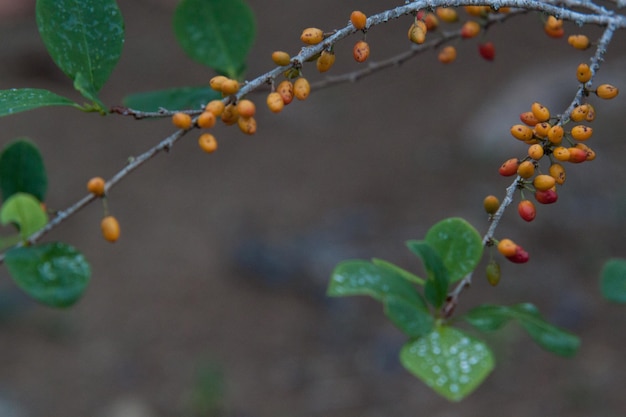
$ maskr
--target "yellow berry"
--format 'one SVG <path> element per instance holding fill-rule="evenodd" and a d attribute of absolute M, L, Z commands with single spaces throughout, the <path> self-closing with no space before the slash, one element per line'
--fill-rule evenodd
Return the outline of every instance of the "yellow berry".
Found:
<path fill-rule="evenodd" d="M 566 179 L 566 175 L 564 167 L 560 164 L 558 163 L 554 163 L 550 166 L 549 171 L 549 175 L 553 177 L 555 180 L 556 184 L 562 185 L 565 181 Z"/>
<path fill-rule="evenodd" d="M 518 124 L 513 126 L 512 126 L 510 130 L 511 134 L 516 138 L 523 141 L 531 140 L 533 137 L 533 130 L 529 127 L 525 125 Z"/>
<path fill-rule="evenodd" d="M 581 50 L 585 50 L 590 47 L 590 42 L 587 36 L 580 34 L 576 35 L 570 35 L 568 38 L 568 43 L 575 48 Z"/>
<path fill-rule="evenodd" d="M 532 112 L 533 111 L 528 111 L 520 114 L 520 121 L 521 121 L 528 126 L 535 127 L 539 122 Z"/>
<path fill-rule="evenodd" d="M 102 197 L 105 193 L 105 184 L 106 184 L 104 179 L 100 177 L 96 177 L 92 178 L 88 181 L 87 186 L 88 191 L 99 197 Z"/>
<path fill-rule="evenodd" d="M 221 116 L 221 120 L 227 125 L 232 125 L 236 123 L 239 117 L 236 105 L 231 103 L 232 104 L 227 105 L 224 110 Z"/>
<path fill-rule="evenodd" d="M 287 52 L 281 51 L 274 51 L 271 56 L 273 62 L 277 65 L 281 66 L 285 66 L 290 65 L 290 56 Z"/>
<path fill-rule="evenodd" d="M 552 144 L 557 145 L 561 143 L 564 135 L 564 129 L 559 125 L 555 125 L 550 128 L 547 135 L 548 139 Z"/>
<path fill-rule="evenodd" d="M 587 104 L 583 104 L 583 105 L 578 106 L 573 109 L 570 114 L 570 119 L 575 122 L 580 122 L 587 119 L 586 118 L 589 110 L 589 106 Z"/>
<path fill-rule="evenodd" d="M 543 191 L 547 190 L 551 188 L 555 185 L 555 178 L 549 175 L 543 174 L 539 174 L 534 178 L 533 183 L 535 189 L 539 191 Z"/>
<path fill-rule="evenodd" d="M 356 61 L 361 63 L 368 59 L 368 58 L 370 54 L 370 48 L 367 42 L 363 41 L 357 41 L 353 48 L 353 56 Z"/>
<path fill-rule="evenodd" d="M 254 116 L 256 112 L 256 108 L 255 104 L 251 101 L 247 99 L 242 99 L 237 102 L 237 113 L 238 113 L 240 117 L 252 117 Z"/>
<path fill-rule="evenodd" d="M 221 91 L 224 96 L 232 95 L 237 93 L 239 90 L 240 86 L 238 80 L 228 79 L 221 84 Z"/>
<path fill-rule="evenodd" d="M 408 39 L 412 42 L 417 44 L 421 44 L 425 42 L 425 38 L 427 30 L 426 26 L 423 22 L 418 20 L 410 26 L 408 33 Z"/>
<path fill-rule="evenodd" d="M 242 132 L 246 134 L 251 135 L 255 134 L 257 130 L 257 125 L 256 121 L 254 117 L 239 117 L 237 121 L 239 127 Z"/>
<path fill-rule="evenodd" d="M 549 16 L 544 26 L 545 33 L 549 36 L 555 38 L 561 38 L 564 34 L 564 30 L 562 26 L 563 22 L 561 19 L 557 19 L 553 16 Z"/>
<path fill-rule="evenodd" d="M 546 107 L 539 103 L 536 102 L 531 105 L 531 110 L 536 119 L 540 122 L 545 122 L 549 120 L 550 118 L 550 112 L 547 107 Z"/>
<path fill-rule="evenodd" d="M 516 244 L 510 239 L 503 239 L 498 242 L 497 248 L 500 253 L 504 256 L 507 257 L 515 255 L 517 248 L 517 244 Z"/>
<path fill-rule="evenodd" d="M 320 73 L 328 71 L 333 65 L 335 61 L 335 56 L 334 52 L 324 50 L 321 53 L 316 62 L 316 67 Z"/>
<path fill-rule="evenodd" d="M 486 16 L 489 12 L 491 7 L 487 6 L 464 6 L 465 11 L 470 15 L 473 16 L 479 17 Z"/>
<path fill-rule="evenodd" d="M 476 22 L 471 20 L 466 22 L 465 22 L 461 28 L 461 37 L 465 39 L 473 38 L 477 36 L 480 32 L 481 28 L 479 24 Z"/>
<path fill-rule="evenodd" d="M 457 53 L 456 48 L 453 46 L 448 45 L 450 46 L 446 46 L 439 52 L 438 56 L 438 60 L 442 63 L 446 64 L 451 63 L 456 59 Z"/>
<path fill-rule="evenodd" d="M 588 64 L 584 63 L 581 63 L 577 68 L 577 78 L 579 82 L 584 83 L 588 82 L 591 78 L 592 74 L 591 70 Z"/>
<path fill-rule="evenodd" d="M 205 106 L 205 110 L 214 114 L 215 117 L 219 117 L 223 113 L 225 106 L 224 102 L 221 100 L 213 100 Z"/>
<path fill-rule="evenodd" d="M 576 140 L 583 141 L 588 139 L 592 136 L 593 130 L 592 128 L 584 125 L 578 125 L 574 127 L 573 127 L 570 132 L 571 136 Z"/>
<path fill-rule="evenodd" d="M 294 87 L 292 83 L 287 80 L 283 80 L 277 87 L 276 91 L 282 99 L 285 105 L 287 105 L 291 103 L 294 97 Z"/>
<path fill-rule="evenodd" d="M 199 136 L 198 142 L 199 146 L 203 151 L 208 153 L 212 153 L 216 151 L 218 147 L 217 141 L 213 135 L 209 133 L 206 133 Z"/>
<path fill-rule="evenodd" d="M 544 150 L 542 145 L 538 144 L 532 144 L 528 149 L 528 154 L 531 158 L 535 160 L 539 160 L 543 157 L 544 153 Z"/>
<path fill-rule="evenodd" d="M 176 112 L 172 117 L 172 123 L 177 127 L 186 130 L 192 127 L 192 119 L 190 115 L 185 113 L 180 112 Z"/>
<path fill-rule="evenodd" d="M 533 129 L 534 135 L 541 139 L 546 138 L 551 127 L 551 125 L 550 124 L 546 122 L 542 122 L 535 125 Z"/>
<path fill-rule="evenodd" d="M 112 216 L 105 216 L 101 221 L 101 229 L 103 237 L 108 241 L 112 243 L 118 240 L 120 235 L 120 227 L 118 222 L 116 218 Z"/>
<path fill-rule="evenodd" d="M 324 34 L 322 30 L 317 28 L 306 28 L 302 33 L 300 38 L 303 43 L 310 45 L 314 45 L 320 43 L 324 38 Z"/>
<path fill-rule="evenodd" d="M 609 84 L 603 84 L 599 86 L 598 86 L 596 90 L 596 95 L 601 98 L 604 99 L 611 99 L 617 96 L 619 92 L 618 88 Z"/>
<path fill-rule="evenodd" d="M 438 18 L 445 22 L 450 23 L 456 22 L 458 19 L 458 15 L 455 9 L 454 8 L 446 7 L 437 7 L 435 12 Z"/>
<path fill-rule="evenodd" d="M 484 208 L 487 213 L 492 215 L 495 214 L 500 206 L 500 202 L 498 198 L 497 197 L 492 195 L 488 195 L 484 200 L 483 202 Z"/>
<path fill-rule="evenodd" d="M 354 10 L 350 16 L 350 20 L 352 24 L 357 30 L 361 30 L 365 29 L 367 20 L 367 17 L 363 12 Z"/>
<path fill-rule="evenodd" d="M 534 175 L 535 169 L 534 163 L 528 160 L 521 162 L 517 170 L 517 173 L 521 178 L 526 179 L 530 178 Z"/>
<path fill-rule="evenodd" d="M 558 146 L 553 149 L 553 154 L 554 158 L 560 161 L 569 161 L 569 150 L 566 148 L 562 146 Z"/>
<path fill-rule="evenodd" d="M 274 113 L 278 113 L 283 110 L 285 104 L 282 99 L 280 94 L 277 92 L 272 92 L 268 94 L 266 101 L 268 108 Z"/>
<path fill-rule="evenodd" d="M 228 79 L 227 77 L 222 75 L 219 75 L 212 78 L 211 78 L 210 82 L 210 86 L 213 90 L 222 92 L 221 91 L 221 89 L 222 83 Z"/>
<path fill-rule="evenodd" d="M 587 122 L 591 122 L 595 120 L 596 115 L 595 108 L 590 104 L 586 104 L 587 108 L 588 106 L 588 111 L 585 119 Z"/>
<path fill-rule="evenodd" d="M 216 117 L 212 112 L 208 111 L 203 111 L 198 117 L 196 121 L 196 124 L 201 128 L 210 128 L 214 126 L 216 122 Z"/>
<path fill-rule="evenodd" d="M 309 96 L 310 92 L 310 85 L 308 81 L 303 77 L 299 77 L 293 85 L 294 92 L 294 96 L 299 100 L 305 100 Z"/>

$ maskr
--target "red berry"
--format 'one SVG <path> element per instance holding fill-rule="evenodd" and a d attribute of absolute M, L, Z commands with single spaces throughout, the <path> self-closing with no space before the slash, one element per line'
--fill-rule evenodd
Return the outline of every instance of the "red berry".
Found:
<path fill-rule="evenodd" d="M 492 42 L 485 42 L 487 43 L 482 43 L 478 45 L 480 55 L 486 60 L 489 61 L 493 61 L 495 57 L 495 48 Z"/>
<path fill-rule="evenodd" d="M 536 209 L 533 203 L 529 200 L 522 200 L 518 205 L 518 213 L 522 219 L 529 222 L 535 219 L 536 213 Z"/>
<path fill-rule="evenodd" d="M 524 263 L 528 262 L 529 258 L 529 254 L 520 246 L 519 245 L 516 247 L 516 251 L 514 255 L 510 256 L 507 257 L 507 259 L 514 263 Z"/>
<path fill-rule="evenodd" d="M 539 203 L 544 204 L 551 204 L 556 202 L 558 198 L 558 194 L 554 190 L 550 189 L 543 191 L 536 191 L 535 194 L 535 198 Z"/>
<path fill-rule="evenodd" d="M 511 176 L 516 174 L 519 166 L 520 162 L 518 158 L 511 158 L 503 163 L 499 169 L 499 171 L 500 175 L 505 176 Z"/>

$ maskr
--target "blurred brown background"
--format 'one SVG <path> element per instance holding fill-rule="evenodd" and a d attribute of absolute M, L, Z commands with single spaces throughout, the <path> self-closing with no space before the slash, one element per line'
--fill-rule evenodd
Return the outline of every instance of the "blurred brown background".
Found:
<path fill-rule="evenodd" d="M 421 273 L 421 266 L 403 245 L 406 239 L 420 239 L 432 224 L 447 216 L 463 216 L 484 233 L 488 225 L 481 206 L 485 194 L 503 195 L 509 180 L 498 176 L 497 168 L 505 158 L 524 155 L 526 149 L 510 137 L 508 129 L 537 100 L 557 111 L 566 108 L 576 87 L 574 68 L 590 55 L 544 35 L 540 16 L 531 14 L 491 28 L 485 39 L 496 42 L 496 62 L 490 63 L 479 58 L 476 39 L 459 43 L 457 63 L 441 66 L 433 52 L 355 83 L 313 92 L 307 101 L 290 104 L 280 115 L 268 114 L 262 93 L 250 96 L 259 104 L 258 135 L 248 138 L 233 128 L 217 128 L 220 150 L 212 156 L 200 152 L 192 133 L 167 154 L 160 155 L 111 191 L 109 205 L 122 224 L 122 239 L 112 246 L 102 240 L 99 229 L 100 203 L 92 204 L 47 237 L 75 245 L 86 254 L 93 268 L 92 282 L 82 301 L 67 311 L 55 311 L 29 302 L 0 269 L 0 416 L 129 417 L 205 416 L 270 417 L 536 416 L 626 416 L 624 352 L 626 309 L 606 303 L 598 294 L 599 270 L 608 256 L 626 257 L 626 175 L 623 167 L 626 96 L 607 102 L 592 100 L 598 113 L 590 145 L 599 153 L 595 162 L 570 167 L 557 205 L 538 207 L 538 219 L 527 225 L 510 209 L 497 234 L 511 236 L 531 253 L 531 262 L 519 266 L 502 261 L 503 279 L 496 289 L 489 286 L 479 272 L 471 289 L 463 294 L 458 314 L 482 302 L 503 303 L 534 302 L 550 321 L 578 333 L 584 342 L 577 358 L 561 359 L 539 349 L 515 324 L 485 337 L 496 353 L 498 366 L 482 386 L 461 404 L 448 403 L 400 367 L 396 356 L 405 339 L 384 317 L 379 304 L 368 298 L 328 299 L 323 294 L 333 268 L 340 259 L 381 257 Z M 86 179 L 96 175 L 107 177 L 173 131 L 169 121 L 144 121 L 82 113 L 69 108 L 49 108 L 0 119 L 0 146 L 19 136 L 28 136 L 41 148 L 49 173 L 48 207 L 62 209 L 84 196 Z M 170 25 L 176 1 L 137 0 L 120 3 L 128 31 L 122 59 L 102 94 L 104 102 L 115 106 L 127 93 L 207 83 L 213 73 L 188 59 L 176 44 Z M 271 69 L 272 50 L 298 51 L 300 30 L 308 25 L 331 29 L 343 26 L 353 8 L 372 14 L 392 5 L 387 1 L 301 2 L 270 0 L 251 4 L 257 16 L 258 38 L 249 58 L 249 78 Z M 0 88 L 41 87 L 81 100 L 45 52 L 29 10 L 3 17 L 0 29 Z M 371 60 L 384 59 L 407 48 L 408 17 L 370 30 Z M 624 87 L 623 33 L 618 33 L 597 80 Z M 350 57 L 353 38 L 338 46 L 334 75 L 360 68 Z M 321 79 L 313 65 L 304 71 L 311 80 Z M 596 39 L 598 28 L 583 28 Z M 567 33 L 580 30 L 567 23 Z"/>

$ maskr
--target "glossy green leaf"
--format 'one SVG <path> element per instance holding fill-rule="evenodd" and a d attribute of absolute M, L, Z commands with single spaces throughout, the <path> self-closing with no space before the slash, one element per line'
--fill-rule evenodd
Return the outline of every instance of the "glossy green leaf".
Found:
<path fill-rule="evenodd" d="M 426 298 L 434 307 L 438 308 L 442 306 L 447 296 L 449 283 L 448 272 L 443 263 L 442 259 L 432 246 L 424 241 L 408 241 L 407 246 L 412 252 L 420 257 L 428 274 L 429 278 L 426 282 L 424 290 L 424 294 Z"/>
<path fill-rule="evenodd" d="M 394 264 L 384 260 L 376 258 L 372 258 L 372 263 L 380 267 L 388 269 L 393 272 L 401 276 L 408 281 L 421 285 L 425 285 L 425 280 L 406 270 Z"/>
<path fill-rule="evenodd" d="M 132 109 L 147 112 L 155 112 L 161 109 L 173 110 L 200 109 L 210 101 L 216 99 L 222 98 L 220 93 L 208 87 L 184 87 L 178 88 L 140 93 L 130 95 L 124 98 L 124 105 Z"/>
<path fill-rule="evenodd" d="M 240 79 L 245 69 L 245 64 L 248 53 L 254 42 L 255 37 L 256 25 L 253 12 L 244 0 L 182 0 L 176 9 L 173 22 L 175 34 L 179 43 L 187 54 L 193 59 L 231 78 Z"/>
<path fill-rule="evenodd" d="M 552 325 L 544 320 L 539 311 L 534 305 L 527 303 L 510 306 L 488 305 L 481 305 L 471 310 L 463 316 L 464 319 L 478 329 L 485 331 L 490 331 L 497 330 L 510 320 L 516 320 L 529 334 L 534 341 L 544 349 L 561 356 L 569 357 L 575 355 L 580 345 L 580 340 L 576 335 Z"/>
<path fill-rule="evenodd" d="M 26 88 L 18 89 L 0 90 L 0 117 L 34 109 L 41 107 L 52 106 L 71 106 L 79 108 L 81 107 L 69 99 L 56 94 L 44 89 Z"/>
<path fill-rule="evenodd" d="M 427 242 L 435 249 L 442 259 L 445 266 L 449 272 L 449 278 L 452 283 L 460 280 L 470 273 L 476 268 L 482 257 L 483 251 L 483 247 L 482 238 L 475 228 L 462 218 L 449 218 L 441 221 L 431 227 L 427 233 L 424 240 Z"/>
<path fill-rule="evenodd" d="M 601 282 L 600 286 L 602 295 L 608 300 L 613 302 L 625 304 L 626 302 L 626 259 L 611 259 L 605 263 L 601 275 Z"/>
<path fill-rule="evenodd" d="M 400 353 L 400 360 L 404 367 L 439 394 L 451 401 L 460 401 L 474 391 L 492 371 L 495 362 L 492 352 L 484 342 L 469 336 L 457 329 L 448 327 L 439 327 L 429 334 L 405 344 Z"/>
<path fill-rule="evenodd" d="M 12 223 L 18 226 L 22 238 L 26 238 L 46 225 L 48 221 L 48 216 L 41 206 L 41 204 L 33 195 L 22 193 L 15 193 L 0 207 L 0 224 L 7 225 Z"/>
<path fill-rule="evenodd" d="M 33 195 L 41 201 L 44 201 L 47 189 L 47 185 L 48 181 L 43 159 L 37 147 L 30 141 L 22 138 L 7 144 L 0 155 L 0 189 L 3 200 L 7 200 L 11 196 L 16 193 L 21 192 Z"/>
<path fill-rule="evenodd" d="M 15 248 L 6 252 L 5 263 L 15 282 L 27 293 L 39 302 L 52 307 L 67 307 L 73 304 L 80 298 L 87 286 L 90 279 L 91 272 L 89 264 L 83 255 L 73 247 L 63 243 L 57 242 L 36 246 Z"/>
<path fill-rule="evenodd" d="M 388 295 L 383 298 L 384 309 L 386 316 L 404 333 L 411 338 L 423 336 L 431 332 L 434 326 L 434 318 L 428 311 L 425 305 L 418 305 L 408 302 L 404 299 L 393 295 Z"/>
<path fill-rule="evenodd" d="M 110 76 L 120 57 L 124 40 L 124 25 L 122 16 L 115 0 L 37 0 L 36 9 L 36 18 L 39 32 L 50 55 L 59 68 L 74 81 L 78 90 L 90 99 L 101 89 Z"/>

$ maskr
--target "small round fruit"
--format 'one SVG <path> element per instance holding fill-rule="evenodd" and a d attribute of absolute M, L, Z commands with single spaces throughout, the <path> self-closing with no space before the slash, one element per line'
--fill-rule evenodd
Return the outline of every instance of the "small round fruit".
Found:
<path fill-rule="evenodd" d="M 221 100 L 212 100 L 205 106 L 205 110 L 214 114 L 215 117 L 219 117 L 223 113 L 225 106 L 224 102 Z"/>
<path fill-rule="evenodd" d="M 101 221 L 101 229 L 103 237 L 108 241 L 112 243 L 118 240 L 120 235 L 120 227 L 118 222 L 116 218 L 112 216 L 105 216 Z"/>
<path fill-rule="evenodd" d="M 608 84 L 603 84 L 599 86 L 598 86 L 595 92 L 597 96 L 603 99 L 611 99 L 617 96 L 619 92 L 618 88 L 612 85 Z"/>
<path fill-rule="evenodd" d="M 490 285 L 494 286 L 498 285 L 501 278 L 501 270 L 499 264 L 495 260 L 491 260 L 486 267 L 486 277 Z"/>
<path fill-rule="evenodd" d="M 255 103 L 247 99 L 242 99 L 237 102 L 237 111 L 240 117 L 252 117 L 254 116 L 256 112 L 256 108 Z"/>
<path fill-rule="evenodd" d="M 88 181 L 87 186 L 88 191 L 99 197 L 102 197 L 105 193 L 105 187 L 106 183 L 104 179 L 100 177 L 96 177 L 92 178 Z"/>
<path fill-rule="evenodd" d="M 577 125 L 572 128 L 570 132 L 571 136 L 576 140 L 580 141 L 584 141 L 588 139 L 592 136 L 593 132 L 593 128 L 583 125 Z"/>
<path fill-rule="evenodd" d="M 328 71 L 333 65 L 335 61 L 335 56 L 334 52 L 324 50 L 321 53 L 316 62 L 316 66 L 319 72 L 322 73 Z"/>
<path fill-rule="evenodd" d="M 239 117 L 237 121 L 239 127 L 242 132 L 246 134 L 251 135 L 255 134 L 257 130 L 257 123 L 254 117 Z"/>
<path fill-rule="evenodd" d="M 470 20 L 466 22 L 465 22 L 461 28 L 461 37 L 465 39 L 467 39 L 475 37 L 479 34 L 481 29 L 480 24 L 475 21 Z"/>
<path fill-rule="evenodd" d="M 533 184 L 536 190 L 540 191 L 544 191 L 554 187 L 555 183 L 555 179 L 552 176 L 544 174 L 540 174 L 535 177 L 533 181 Z"/>
<path fill-rule="evenodd" d="M 370 54 L 370 48 L 367 42 L 363 41 L 359 41 L 357 42 L 356 42 L 353 48 L 353 56 L 356 61 L 361 63 L 367 60 Z"/>
<path fill-rule="evenodd" d="M 287 105 L 291 103 L 294 97 L 294 88 L 293 83 L 287 80 L 283 80 L 285 81 L 280 82 L 277 88 L 276 87 L 276 92 L 280 95 L 285 105 Z"/>
<path fill-rule="evenodd" d="M 536 126 L 539 122 L 531 111 L 527 111 L 520 114 L 520 121 L 526 125 L 532 127 Z"/>
<path fill-rule="evenodd" d="M 178 128 L 186 130 L 191 128 L 192 124 L 192 117 L 188 114 L 180 112 L 176 112 L 172 117 L 172 123 Z"/>
<path fill-rule="evenodd" d="M 554 125 L 549 129 L 547 137 L 550 142 L 555 145 L 559 145 L 562 141 L 564 134 L 564 130 L 562 126 L 558 125 Z"/>
<path fill-rule="evenodd" d="M 524 263 L 528 262 L 529 258 L 529 254 L 520 246 L 519 245 L 516 247 L 516 251 L 514 255 L 510 256 L 507 257 L 508 260 L 514 263 Z"/>
<path fill-rule="evenodd" d="M 453 23 L 457 21 L 458 21 L 458 15 L 455 9 L 451 7 L 437 7 L 435 11 L 438 18 L 447 23 Z"/>
<path fill-rule="evenodd" d="M 446 64 L 451 63 L 456 60 L 457 53 L 456 48 L 453 46 L 448 45 L 443 48 L 442 49 L 439 53 L 438 56 L 438 60 L 442 63 Z"/>
<path fill-rule="evenodd" d="M 209 133 L 206 133 L 199 136 L 198 142 L 199 146 L 204 152 L 208 153 L 212 153 L 216 151 L 218 147 L 218 143 L 213 135 Z"/>
<path fill-rule="evenodd" d="M 521 178 L 526 179 L 530 178 L 534 175 L 535 171 L 535 166 L 533 162 L 529 160 L 528 160 L 521 162 L 519 166 L 518 165 L 517 173 Z"/>
<path fill-rule="evenodd" d="M 587 115 L 589 111 L 589 105 L 585 104 L 584 104 L 574 108 L 570 113 L 570 119 L 575 122 L 580 122 L 586 120 Z"/>
<path fill-rule="evenodd" d="M 542 139 L 547 137 L 551 126 L 550 124 L 546 122 L 541 122 L 543 123 L 537 123 L 534 127 L 533 131 L 535 136 Z"/>
<path fill-rule="evenodd" d="M 577 72 L 577 77 L 578 81 L 582 83 L 586 83 L 591 79 L 592 73 L 589 65 L 585 63 L 582 63 L 578 65 Z"/>
<path fill-rule="evenodd" d="M 518 246 L 516 243 L 509 239 L 506 239 L 506 238 L 499 241 L 497 247 L 499 253 L 506 257 L 515 255 L 517 246 Z"/>
<path fill-rule="evenodd" d="M 479 54 L 480 54 L 482 58 L 488 61 L 493 61 L 495 58 L 495 47 L 493 43 L 491 42 L 487 42 L 485 43 L 480 43 L 478 46 L 479 50 Z"/>
<path fill-rule="evenodd" d="M 205 111 L 201 113 L 198 117 L 196 121 L 197 126 L 201 128 L 210 128 L 214 126 L 216 122 L 216 117 L 212 112 L 208 111 L 205 110 Z"/>
<path fill-rule="evenodd" d="M 311 45 L 319 44 L 324 38 L 324 34 L 322 30 L 317 28 L 306 28 L 302 33 L 300 38 L 302 42 L 306 44 Z"/>
<path fill-rule="evenodd" d="M 428 12 L 424 12 L 423 10 L 418 13 L 418 19 L 419 19 L 423 20 L 426 26 L 427 30 L 428 31 L 432 31 L 436 30 L 439 25 L 439 21 L 437 17 L 434 13 Z"/>
<path fill-rule="evenodd" d="M 564 35 L 563 22 L 561 19 L 558 19 L 553 16 L 549 16 L 544 25 L 544 30 L 548 36 L 555 38 L 560 38 Z"/>
<path fill-rule="evenodd" d="M 489 6 L 484 6 L 480 5 L 478 6 L 466 5 L 468 6 L 464 6 L 464 10 L 470 15 L 472 16 L 481 17 L 485 16 L 489 13 L 490 9 Z"/>
<path fill-rule="evenodd" d="M 596 115 L 595 108 L 590 104 L 586 104 L 587 108 L 588 106 L 588 111 L 585 120 L 588 122 L 593 122 L 595 119 Z"/>
<path fill-rule="evenodd" d="M 550 204 L 555 203 L 558 199 L 558 195 L 554 189 L 547 189 L 549 190 L 541 191 L 536 191 L 535 193 L 535 197 L 536 201 L 542 204 Z"/>
<path fill-rule="evenodd" d="M 500 175 L 505 176 L 511 176 L 516 174 L 519 166 L 520 162 L 518 158 L 511 158 L 503 163 L 500 167 L 499 170 Z"/>
<path fill-rule="evenodd" d="M 568 38 L 568 43 L 575 48 L 581 50 L 585 50 L 590 47 L 590 42 L 588 37 L 585 35 L 579 34 L 577 35 L 570 35 Z"/>
<path fill-rule="evenodd" d="M 520 124 L 518 124 L 511 127 L 510 132 L 515 138 L 524 141 L 531 140 L 533 137 L 533 130 L 528 126 Z"/>
<path fill-rule="evenodd" d="M 499 208 L 500 206 L 500 202 L 498 198 L 496 196 L 492 195 L 487 195 L 489 196 L 486 196 L 483 202 L 484 208 L 487 213 L 491 215 L 495 214 Z"/>
<path fill-rule="evenodd" d="M 281 51 L 274 51 L 272 54 L 272 61 L 277 65 L 281 66 L 285 66 L 290 65 L 290 56 L 287 52 Z"/>
<path fill-rule="evenodd" d="M 367 18 L 367 17 L 363 12 L 354 10 L 350 16 L 350 20 L 353 26 L 358 30 L 362 30 L 366 28 Z"/>
<path fill-rule="evenodd" d="M 588 146 L 582 143 L 575 144 L 575 148 L 582 149 L 586 154 L 586 161 L 591 161 L 595 159 L 596 157 L 596 153 Z"/>
<path fill-rule="evenodd" d="M 227 125 L 232 125 L 236 123 L 239 117 L 236 105 L 231 103 L 232 104 L 227 105 L 224 110 L 221 116 L 221 121 Z"/>
<path fill-rule="evenodd" d="M 219 75 L 212 78 L 211 79 L 209 83 L 211 88 L 216 91 L 220 91 L 221 93 L 222 83 L 227 80 L 228 80 L 227 76 Z"/>
<path fill-rule="evenodd" d="M 227 96 L 235 94 L 239 91 L 240 86 L 238 80 L 228 79 L 222 83 L 221 87 L 221 91 L 224 96 Z"/>
<path fill-rule="evenodd" d="M 422 21 L 417 21 L 411 25 L 408 31 L 408 39 L 412 42 L 418 44 L 424 44 L 425 40 L 427 29 L 425 25 Z"/>
<path fill-rule="evenodd" d="M 545 122 L 549 120 L 550 118 L 550 112 L 548 108 L 537 102 L 536 102 L 532 104 L 531 109 L 532 112 L 539 122 Z"/>
<path fill-rule="evenodd" d="M 574 147 L 570 147 L 569 149 L 568 147 L 569 155 L 569 159 L 568 161 L 572 163 L 581 163 L 586 161 L 587 159 L 587 152 L 584 150 L 580 148 Z"/>
<path fill-rule="evenodd" d="M 268 94 L 266 101 L 268 108 L 274 113 L 278 113 L 282 111 L 285 105 L 285 104 L 281 96 L 278 92 L 272 92 Z"/>
<path fill-rule="evenodd" d="M 544 150 L 542 145 L 538 144 L 535 144 L 528 147 L 528 154 L 532 159 L 536 160 L 540 160 L 544 155 Z"/>
<path fill-rule="evenodd" d="M 309 96 L 311 88 L 308 80 L 303 77 L 299 77 L 294 83 L 293 86 L 294 92 L 294 96 L 299 100 L 305 100 Z"/>
<path fill-rule="evenodd" d="M 559 161 L 569 161 L 569 150 L 566 148 L 562 146 L 558 146 L 553 149 L 553 157 Z"/>
<path fill-rule="evenodd" d="M 530 222 L 534 220 L 536 216 L 536 209 L 534 204 L 529 200 L 522 200 L 518 205 L 518 212 L 521 218 L 526 221 Z"/>
<path fill-rule="evenodd" d="M 553 163 L 549 168 L 549 175 L 556 179 L 555 180 L 556 184 L 562 185 L 565 182 L 566 178 L 566 173 L 564 168 L 561 164 L 557 163 Z"/>

